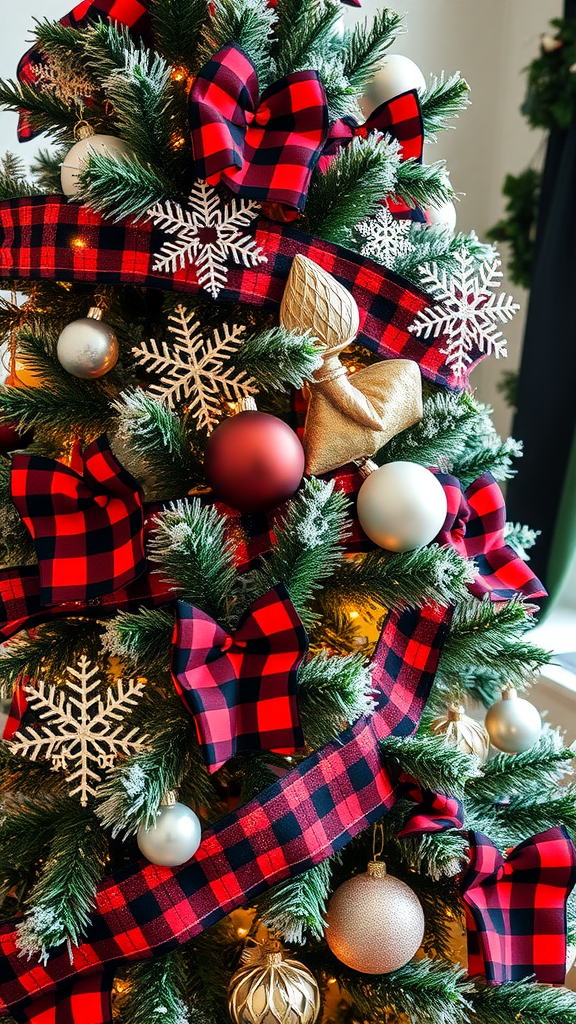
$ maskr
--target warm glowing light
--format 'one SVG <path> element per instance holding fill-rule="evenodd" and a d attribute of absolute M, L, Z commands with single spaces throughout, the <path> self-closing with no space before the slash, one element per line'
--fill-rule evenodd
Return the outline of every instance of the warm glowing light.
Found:
<path fill-rule="evenodd" d="M 177 67 L 171 70 L 171 79 L 178 82 L 187 79 L 187 70 L 181 67 Z"/>
<path fill-rule="evenodd" d="M 239 938 L 244 938 L 248 934 L 249 930 L 248 928 L 240 927 L 239 926 L 236 930 L 237 934 Z"/>
<path fill-rule="evenodd" d="M 349 613 L 349 617 L 352 619 L 354 619 L 358 618 L 360 613 L 359 612 L 354 610 Z"/>
<path fill-rule="evenodd" d="M 77 236 L 71 240 L 70 245 L 73 248 L 79 250 L 87 248 L 88 242 L 82 236 Z"/>
<path fill-rule="evenodd" d="M 185 143 L 185 140 L 183 136 L 173 136 L 171 141 L 172 149 L 178 149 L 183 147 Z"/>
<path fill-rule="evenodd" d="M 327 984 L 330 986 L 334 985 L 337 983 L 337 979 L 333 977 L 332 977 L 328 979 Z"/>

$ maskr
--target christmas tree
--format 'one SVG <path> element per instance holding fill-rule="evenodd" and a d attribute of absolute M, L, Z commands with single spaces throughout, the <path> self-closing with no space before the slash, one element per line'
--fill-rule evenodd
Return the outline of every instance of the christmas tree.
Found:
<path fill-rule="evenodd" d="M 549 656 L 526 639 L 544 590 L 527 563 L 532 531 L 506 521 L 502 490 L 520 446 L 496 436 L 488 409 L 473 398 L 467 375 L 480 358 L 506 355 L 502 328 L 518 307 L 500 288 L 498 253 L 473 235 L 455 234 L 451 183 L 442 161 L 423 163 L 423 149 L 467 104 L 467 84 L 457 75 L 425 80 L 411 60 L 389 53 L 401 19 L 389 9 L 347 31 L 339 0 L 87 0 L 59 22 L 40 22 L 14 82 L 0 82 L 3 108 L 20 111 L 20 139 L 45 132 L 51 141 L 29 173 L 9 154 L 0 173 L 1 275 L 14 296 L 0 307 L 10 373 L 0 393 L 2 541 L 0 682 L 11 707 L 1 747 L 0 1016 L 40 1024 L 314 1023 L 567 1024 L 575 1020 L 576 998 L 562 986 L 576 928 L 571 892 L 576 878 L 574 790 L 562 782 L 574 754 L 521 695 Z M 467 712 L 487 707 L 486 727 Z"/>

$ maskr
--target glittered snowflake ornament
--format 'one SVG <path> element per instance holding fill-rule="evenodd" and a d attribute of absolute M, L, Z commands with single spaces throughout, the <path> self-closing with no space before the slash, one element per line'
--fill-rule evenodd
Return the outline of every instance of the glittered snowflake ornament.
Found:
<path fill-rule="evenodd" d="M 101 694 L 100 669 L 83 656 L 78 659 L 78 668 L 67 667 L 70 678 L 64 688 L 40 682 L 38 687 L 29 685 L 24 688 L 29 707 L 34 709 L 40 720 L 36 726 L 27 726 L 17 732 L 8 744 L 13 753 L 37 760 L 40 755 L 52 762 L 52 770 L 65 772 L 72 787 L 69 792 L 70 797 L 79 794 L 82 806 L 87 806 L 88 796 L 95 796 L 104 770 L 113 767 L 118 753 L 128 755 L 144 750 L 146 737 L 138 737 L 136 728 L 125 731 L 122 719 L 143 693 L 144 681 L 131 679 L 125 684 L 119 679 L 114 690 L 109 687 L 104 700 Z"/>
<path fill-rule="evenodd" d="M 166 241 L 154 258 L 153 271 L 174 273 L 188 265 L 194 265 L 199 285 L 215 299 L 226 285 L 230 261 L 248 268 L 268 261 L 252 234 L 244 231 L 259 214 L 261 205 L 251 200 L 235 198 L 224 204 L 215 189 L 202 182 L 196 182 L 188 200 L 188 209 L 184 209 L 179 203 L 169 200 L 155 204 L 147 212 L 147 217 L 168 234 L 174 236 L 174 241 Z"/>
<path fill-rule="evenodd" d="M 445 269 L 441 270 L 433 263 L 423 266 L 421 284 L 433 295 L 434 305 L 423 308 L 408 329 L 411 333 L 424 338 L 443 336 L 446 345 L 438 351 L 446 355 L 446 363 L 464 385 L 468 370 L 483 356 L 507 357 L 506 340 L 498 329 L 498 324 L 509 322 L 521 306 L 505 293 L 495 294 L 502 277 L 501 262 L 498 258 L 486 259 L 480 264 L 464 247 L 454 255 L 458 268 L 450 275 Z"/>
<path fill-rule="evenodd" d="M 414 246 L 410 238 L 411 230 L 411 222 L 407 220 L 398 220 L 393 217 L 388 207 L 381 204 L 373 216 L 364 220 L 357 224 L 355 230 L 363 240 L 360 253 L 367 258 L 372 259 L 390 269 L 394 269 L 396 262 L 402 260 L 414 250 Z"/>

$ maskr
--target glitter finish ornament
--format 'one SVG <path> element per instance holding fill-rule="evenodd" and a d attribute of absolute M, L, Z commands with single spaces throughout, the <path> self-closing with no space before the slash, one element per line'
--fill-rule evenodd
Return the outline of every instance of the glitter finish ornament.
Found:
<path fill-rule="evenodd" d="M 201 827 L 199 819 L 189 807 L 176 801 L 175 795 L 170 792 L 165 796 L 157 818 L 151 828 L 140 827 L 137 834 L 137 843 L 142 854 L 152 863 L 156 865 L 173 867 L 181 865 L 194 856 L 200 844 L 201 836 Z"/>
<path fill-rule="evenodd" d="M 486 760 L 489 752 L 490 738 L 485 727 L 480 723 L 467 716 L 463 707 L 457 704 L 451 704 L 445 714 L 433 720 L 430 727 L 433 734 L 443 737 L 447 746 L 454 747 L 468 754 L 475 754 L 483 764 Z"/>
<path fill-rule="evenodd" d="M 515 688 L 511 687 L 502 691 L 502 699 L 493 704 L 486 715 L 485 724 L 493 746 L 500 751 L 512 754 L 527 751 L 537 742 L 541 735 L 542 725 L 540 714 L 533 704 L 519 697 Z"/>
<path fill-rule="evenodd" d="M 242 954 L 243 964 L 232 977 L 228 991 L 228 1008 L 233 1024 L 315 1024 L 319 1016 L 321 1007 L 319 990 L 316 980 L 308 969 L 283 951 L 278 942 L 269 942 L 258 948 L 247 947 Z"/>
<path fill-rule="evenodd" d="M 435 475 L 427 469 L 414 463 L 403 461 L 391 462 L 379 468 L 369 461 L 362 467 L 367 476 L 359 491 L 357 501 L 357 513 L 360 524 L 369 538 L 382 548 L 397 552 L 408 551 L 430 543 L 437 535 L 445 522 L 447 511 L 447 501 L 445 492 Z"/>
<path fill-rule="evenodd" d="M 60 334 L 57 345 L 57 357 L 63 368 L 72 375 L 82 379 L 93 379 L 103 376 L 115 366 L 118 358 L 118 343 L 116 335 L 110 326 L 102 320 L 103 312 L 100 307 L 91 307 L 86 318 L 81 318 L 67 325 Z"/>
<path fill-rule="evenodd" d="M 365 119 L 380 105 L 403 93 L 414 89 L 423 94 L 426 88 L 426 82 L 424 76 L 418 66 L 407 57 L 397 54 L 388 54 L 385 59 L 381 68 L 367 85 L 365 95 L 358 101 Z"/>
<path fill-rule="evenodd" d="M 424 932 L 424 915 L 420 902 L 410 887 L 400 880 L 387 874 L 385 865 L 380 861 L 373 861 L 368 864 L 367 872 L 356 876 L 343 883 L 331 897 L 327 911 L 327 926 L 325 934 L 328 945 L 336 957 L 349 967 L 362 973 L 373 974 L 389 973 L 402 967 L 412 959 L 421 945 Z"/>
<path fill-rule="evenodd" d="M 87 168 L 89 159 L 92 154 L 116 157 L 130 157 L 132 152 L 125 142 L 113 136 L 94 134 L 88 126 L 84 126 L 79 131 L 80 139 L 69 150 L 61 166 L 61 179 L 62 191 L 67 197 L 72 198 L 76 196 L 80 188 L 80 175 Z"/>
<path fill-rule="evenodd" d="M 257 513 L 276 507 L 292 497 L 300 485 L 304 471 L 305 456 L 302 446 L 296 435 L 283 421 L 272 415 L 258 412 L 253 399 L 245 399 L 243 411 L 221 423 L 209 437 L 206 447 L 204 468 L 207 481 L 214 493 L 215 498 L 244 513 Z"/>

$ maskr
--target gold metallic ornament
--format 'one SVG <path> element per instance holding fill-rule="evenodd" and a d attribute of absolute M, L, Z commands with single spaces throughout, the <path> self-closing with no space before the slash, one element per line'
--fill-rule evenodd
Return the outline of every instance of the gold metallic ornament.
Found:
<path fill-rule="evenodd" d="M 352 461 L 360 460 L 375 453 L 394 436 L 420 420 L 422 416 L 422 387 L 419 366 L 412 360 L 397 359 L 374 363 L 350 376 L 338 355 L 355 339 L 359 326 L 359 314 L 355 299 L 330 274 L 306 257 L 298 254 L 294 259 L 281 304 L 280 322 L 288 330 L 309 330 L 324 345 L 323 362 L 309 383 L 310 398 L 305 427 L 306 473 L 321 475 Z"/>
<path fill-rule="evenodd" d="M 233 1024 L 315 1024 L 321 1009 L 319 988 L 313 975 L 304 965 L 289 956 L 277 941 L 271 941 L 261 945 L 254 943 L 248 944 L 242 955 L 243 964 L 232 977 L 228 991 L 228 1007 Z"/>
<path fill-rule="evenodd" d="M 445 714 L 433 720 L 430 727 L 433 734 L 443 737 L 446 745 L 459 749 L 468 754 L 475 754 L 483 764 L 488 757 L 490 738 L 484 725 L 467 716 L 463 707 L 457 704 L 451 704 Z"/>
<path fill-rule="evenodd" d="M 370 974 L 383 974 L 399 969 L 411 960 L 421 945 L 424 932 L 424 916 L 420 902 L 410 887 L 400 880 L 387 874 L 385 864 L 377 859 L 369 863 L 367 872 L 355 876 L 342 884 L 333 894 L 328 905 L 325 937 L 332 952 L 346 965 L 360 972 Z"/>

